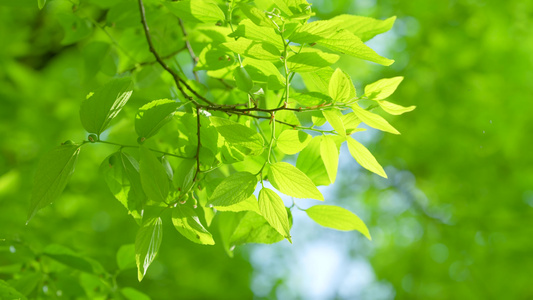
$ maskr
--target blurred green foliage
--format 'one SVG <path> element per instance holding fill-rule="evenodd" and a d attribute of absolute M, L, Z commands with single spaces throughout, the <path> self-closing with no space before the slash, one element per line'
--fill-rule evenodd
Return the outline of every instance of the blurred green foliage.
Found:
<path fill-rule="evenodd" d="M 533 265 L 533 162 L 529 152 L 533 123 L 529 113 L 533 82 L 533 18 L 533 4 L 521 0 L 499 1 L 458 0 L 454 1 L 312 1 L 319 18 L 329 18 L 344 12 L 380 18 L 396 15 L 398 20 L 392 32 L 370 43 L 380 46 L 397 62 L 388 68 L 344 58 L 337 64 L 347 65 L 355 82 L 369 83 L 381 77 L 406 76 L 405 80 L 392 98 L 401 105 L 417 105 L 417 111 L 393 121 L 402 136 L 379 135 L 372 141 L 380 144 L 370 149 L 386 168 L 390 180 L 377 179 L 376 175 L 343 179 L 340 195 L 347 197 L 355 190 L 363 194 L 370 217 L 365 219 L 373 236 L 372 251 L 366 251 L 378 280 L 390 281 L 398 299 L 527 299 L 533 297 L 533 289 L 530 284 Z M 29 200 L 29 192 L 36 163 L 43 153 L 69 138 L 85 139 L 78 117 L 79 102 L 88 92 L 107 78 L 102 72 L 92 81 L 92 67 L 84 63 L 83 47 L 75 44 L 75 36 L 65 42 L 60 24 L 37 7 L 36 1 L 16 1 L 0 0 L 0 195 L 0 280 L 16 279 L 12 284 L 36 281 L 36 271 L 46 265 L 45 275 L 63 286 L 40 288 L 41 295 L 48 297 L 64 286 L 65 295 L 76 294 L 80 288 L 94 292 L 93 278 L 79 271 L 52 262 L 44 255 L 40 264 L 32 259 L 49 245 L 58 244 L 98 261 L 110 275 L 119 270 L 114 257 L 121 245 L 131 243 L 135 235 L 135 223 L 113 197 L 95 171 L 104 157 L 102 152 L 88 149 L 80 160 L 75 174 L 62 197 L 28 225 L 24 226 Z M 234 299 L 253 297 L 248 285 L 252 267 L 239 255 L 229 260 L 221 247 L 214 251 L 188 242 L 171 227 L 162 234 L 173 237 L 163 243 L 156 262 L 142 284 L 137 283 L 135 268 L 122 272 L 116 278 L 120 287 L 132 287 L 158 300 L 179 293 L 185 299 L 218 298 L 221 294 Z M 112 51 L 105 50 L 107 67 L 123 70 L 132 66 L 114 66 Z M 76 25 L 94 30 L 103 40 L 109 38 L 91 23 L 83 22 Z M 150 100 L 169 93 L 161 86 L 154 86 Z M 117 13 L 117 24 L 125 26 L 135 21 Z M 135 93 L 131 100 L 139 106 L 148 98 Z M 72 276 L 84 277 L 85 286 L 72 285 Z M 149 60 L 145 49 L 137 51 L 140 61 Z M 126 115 L 133 116 L 135 110 L 126 108 Z M 150 74 L 143 74 L 150 85 Z M 30 3 L 33 9 L 23 8 Z"/>

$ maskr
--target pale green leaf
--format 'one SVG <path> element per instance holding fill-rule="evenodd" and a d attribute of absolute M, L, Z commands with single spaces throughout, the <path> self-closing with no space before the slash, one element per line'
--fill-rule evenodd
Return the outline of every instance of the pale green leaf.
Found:
<path fill-rule="evenodd" d="M 208 205 L 219 206 L 230 206 L 246 200 L 252 195 L 258 182 L 256 176 L 247 172 L 237 172 L 224 179 L 216 188 L 213 192 L 208 202 Z"/>
<path fill-rule="evenodd" d="M 312 137 L 308 134 L 302 131 L 298 130 L 284 130 L 279 136 L 276 141 L 277 146 L 283 153 L 291 155 L 299 152 L 303 150 L 311 140 Z"/>
<path fill-rule="evenodd" d="M 135 129 L 139 137 L 147 139 L 156 134 L 160 128 L 169 122 L 172 118 L 173 114 L 178 107 L 180 103 L 174 101 L 174 100 L 163 99 L 152 101 L 142 106 L 137 112 L 135 122 Z"/>
<path fill-rule="evenodd" d="M 301 105 L 307 107 L 313 107 L 318 106 L 325 103 L 329 103 L 333 100 L 327 95 L 319 92 L 307 92 L 305 93 L 298 93 L 300 94 L 291 93 L 291 99 L 295 100 Z"/>
<path fill-rule="evenodd" d="M 269 88 L 275 90 L 283 88 L 285 85 L 285 79 L 280 73 L 278 69 L 272 62 L 263 60 L 259 60 L 251 58 L 247 58 L 243 60 L 243 65 L 252 79 L 256 82 L 267 83 Z"/>
<path fill-rule="evenodd" d="M 290 232 L 290 226 L 286 208 L 282 200 L 279 195 L 272 190 L 267 188 L 262 188 L 259 194 L 259 207 L 262 215 L 272 227 L 276 229 L 278 232 L 290 241 L 291 241 Z"/>
<path fill-rule="evenodd" d="M 129 99 L 132 93 L 132 81 L 128 78 L 122 78 L 113 80 L 97 90 L 81 103 L 80 114 L 81 123 L 88 133 L 94 133 L 98 135 L 104 131 L 109 125 L 112 119 L 115 118 Z"/>
<path fill-rule="evenodd" d="M 39 11 L 40 10 L 42 10 L 46 3 L 46 0 L 37 0 L 38 4 Z"/>
<path fill-rule="evenodd" d="M 150 219 L 144 223 L 137 233 L 135 241 L 135 255 L 138 272 L 138 280 L 141 281 L 145 275 L 148 268 L 155 258 L 161 244 L 162 238 L 162 221 L 160 217 L 156 218 Z"/>
<path fill-rule="evenodd" d="M 386 101 L 378 101 L 378 103 L 383 110 L 388 113 L 394 115 L 400 115 L 407 112 L 413 111 L 416 107 L 417 106 L 411 106 L 405 107 Z"/>
<path fill-rule="evenodd" d="M 249 155 L 260 155 L 263 151 L 264 141 L 260 134 L 256 131 L 248 127 L 232 121 L 227 119 L 212 116 L 210 118 L 212 125 L 216 127 L 216 129 L 229 144 L 236 146 L 240 146 L 246 148 L 250 151 Z"/>
<path fill-rule="evenodd" d="M 245 38 L 241 38 L 236 41 L 228 42 L 221 44 L 220 46 L 232 51 L 237 54 L 243 55 L 249 57 L 262 60 L 275 61 L 280 61 L 281 53 L 279 49 L 275 46 L 267 42 L 263 42 L 253 41 Z"/>
<path fill-rule="evenodd" d="M 43 156 L 38 165 L 34 180 L 31 198 L 30 208 L 27 223 L 35 215 L 38 210 L 50 204 L 58 198 L 66 186 L 71 176 L 74 171 L 76 162 L 80 151 L 79 145 L 71 144 L 67 144 L 58 147 Z"/>
<path fill-rule="evenodd" d="M 341 25 L 341 21 L 323 20 L 318 20 L 320 21 L 309 22 L 300 27 L 289 37 L 290 41 L 302 44 L 306 43 L 308 44 L 315 43 L 319 41 L 330 37 L 339 29 Z"/>
<path fill-rule="evenodd" d="M 259 26 L 262 26 L 276 28 L 276 24 L 275 26 L 272 21 L 267 16 L 264 11 L 261 10 L 254 6 L 245 4 L 244 3 L 240 3 L 238 7 L 239 7 L 244 14 L 255 24 Z"/>
<path fill-rule="evenodd" d="M 335 21 L 339 21 L 339 29 L 344 29 L 349 31 L 360 38 L 365 42 L 370 39 L 379 34 L 389 31 L 392 27 L 397 17 L 394 16 L 384 20 L 380 20 L 368 17 L 351 15 L 344 14 L 335 17 L 330 20 Z"/>
<path fill-rule="evenodd" d="M 299 154 L 297 159 L 296 166 L 310 178 L 315 185 L 328 185 L 331 183 L 324 164 L 321 158 L 320 153 L 320 146 L 323 136 L 315 136 L 311 141 Z"/>
<path fill-rule="evenodd" d="M 218 7 L 217 3 L 211 0 L 181 0 L 183 1 L 171 2 L 165 2 L 165 4 L 170 11 L 177 16 L 185 21 L 189 22 L 206 23 L 215 23 L 219 21 L 224 21 L 225 17 L 224 12 Z"/>
<path fill-rule="evenodd" d="M 331 36 L 326 39 L 323 39 L 317 42 L 318 44 L 326 47 L 332 50 L 349 55 L 355 57 L 370 61 L 383 65 L 387 66 L 391 65 L 395 61 L 386 58 L 379 55 L 373 50 L 369 47 L 365 45 L 361 39 L 353 34 L 346 30 L 341 30 L 336 32 Z"/>
<path fill-rule="evenodd" d="M 362 108 L 359 105 L 355 104 L 352 107 L 353 111 L 358 118 L 363 122 L 369 126 L 376 129 L 387 132 L 395 134 L 401 134 L 381 116 L 366 110 Z"/>
<path fill-rule="evenodd" d="M 327 67 L 333 64 L 338 61 L 339 57 L 338 55 L 324 52 L 315 49 L 307 48 L 296 54 L 294 53 L 289 54 L 287 60 L 287 64 L 290 71 L 295 72 L 312 72 L 322 68 Z"/>
<path fill-rule="evenodd" d="M 387 78 L 381 79 L 375 82 L 365 86 L 364 90 L 365 94 L 364 94 L 368 99 L 375 100 L 380 100 L 385 99 L 392 95 L 404 78 L 401 76 L 397 76 L 399 77 Z"/>
<path fill-rule="evenodd" d="M 260 214 L 259 206 L 258 205 L 258 201 L 255 195 L 252 194 L 251 196 L 244 200 L 235 204 L 227 206 L 216 206 L 212 207 L 214 208 L 218 211 L 228 211 L 235 212 L 248 211 L 252 211 L 257 213 Z"/>
<path fill-rule="evenodd" d="M 143 189 L 149 199 L 156 202 L 166 202 L 169 191 L 169 179 L 166 170 L 157 158 L 152 151 L 143 146 L 140 146 L 140 176 Z"/>
<path fill-rule="evenodd" d="M 306 174 L 287 162 L 278 162 L 270 166 L 268 174 L 268 177 L 273 186 L 281 192 L 289 196 L 297 198 L 309 198 L 323 201 L 324 200 L 323 196 Z"/>
<path fill-rule="evenodd" d="M 329 83 L 334 71 L 331 67 L 327 67 L 320 69 L 315 72 L 309 72 L 300 74 L 305 83 L 308 90 L 312 92 L 318 92 L 322 94 L 329 94 Z"/>
<path fill-rule="evenodd" d="M 334 101 L 339 102 L 344 102 L 350 99 L 350 91 L 354 85 L 351 81 L 340 68 L 337 68 L 333 74 L 329 82 L 329 88 L 328 86 L 329 95 Z"/>
<path fill-rule="evenodd" d="M 191 241 L 199 244 L 210 245 L 214 245 L 214 241 L 212 236 L 205 228 L 201 223 L 197 214 L 193 209 L 185 205 L 178 204 L 175 208 L 172 209 L 172 222 L 177 231 L 185 237 Z"/>
<path fill-rule="evenodd" d="M 343 231 L 351 231 L 356 230 L 362 233 L 366 237 L 371 241 L 371 237 L 367 227 L 359 217 L 351 212 L 341 207 L 326 205 L 316 205 L 305 210 L 308 216 L 317 223 L 323 226 Z"/>
<path fill-rule="evenodd" d="M 354 139 L 348 136 L 347 142 L 349 151 L 354 158 L 360 165 L 366 169 L 379 175 L 385 178 L 387 178 L 385 171 L 368 149 Z"/>
<path fill-rule="evenodd" d="M 326 110 L 322 111 L 322 113 L 328 122 L 333 128 L 340 136 L 345 137 L 346 135 L 346 130 L 343 123 L 342 118 L 342 113 L 338 110 L 335 109 L 331 110 Z"/>
<path fill-rule="evenodd" d="M 320 155 L 325 167 L 329 178 L 331 183 L 335 183 L 338 168 L 339 158 L 339 151 L 333 138 L 331 135 L 327 135 L 322 138 L 320 145 Z"/>

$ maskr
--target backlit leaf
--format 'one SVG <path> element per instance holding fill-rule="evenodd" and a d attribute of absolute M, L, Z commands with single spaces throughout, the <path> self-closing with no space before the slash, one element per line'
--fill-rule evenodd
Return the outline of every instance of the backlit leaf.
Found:
<path fill-rule="evenodd" d="M 400 115 L 407 112 L 413 111 L 416 107 L 417 106 L 411 106 L 405 107 L 386 101 L 378 101 L 378 103 L 383 110 L 388 113 L 394 115 Z"/>
<path fill-rule="evenodd" d="M 349 151 L 354 158 L 360 165 L 366 169 L 379 175 L 385 178 L 387 178 L 386 174 L 382 167 L 368 149 L 354 139 L 348 136 L 347 142 Z"/>
<path fill-rule="evenodd" d="M 230 206 L 246 200 L 251 196 L 254 191 L 258 181 L 256 176 L 247 172 L 239 172 L 231 175 L 223 180 L 216 188 L 213 192 L 208 202 L 209 205 L 218 206 Z"/>
<path fill-rule="evenodd" d="M 276 141 L 277 146 L 283 153 L 291 155 L 299 152 L 306 147 L 311 140 L 311 136 L 303 131 L 297 130 L 284 130 L 279 136 Z"/>
<path fill-rule="evenodd" d="M 268 177 L 274 187 L 284 194 L 297 198 L 309 198 L 323 201 L 324 199 L 322 195 L 307 175 L 289 163 L 283 162 L 279 162 L 271 165 L 268 173 Z"/>
<path fill-rule="evenodd" d="M 387 78 L 381 79 L 373 83 L 367 85 L 364 90 L 365 92 L 365 96 L 372 100 L 380 100 L 385 99 L 392 95 L 404 78 L 401 76 L 397 76 L 399 77 Z"/>
<path fill-rule="evenodd" d="M 363 122 L 369 126 L 376 129 L 387 132 L 395 134 L 401 134 L 381 116 L 361 108 L 357 103 L 352 106 L 353 111 L 358 118 Z"/>
<path fill-rule="evenodd" d="M 163 99 L 161 100 L 154 100 L 142 106 L 138 111 L 135 120 L 135 129 L 139 137 L 143 137 L 147 139 L 156 134 L 160 128 L 170 121 L 174 112 L 178 108 L 179 104 L 173 100 Z"/>
<path fill-rule="evenodd" d="M 211 235 L 205 228 L 201 223 L 196 212 L 192 209 L 185 205 L 178 204 L 175 208 L 172 209 L 172 222 L 177 231 L 185 237 L 193 242 L 200 244 L 211 245 L 215 243 Z"/>
<path fill-rule="evenodd" d="M 86 131 L 90 133 L 101 134 L 109 125 L 112 119 L 115 118 L 129 99 L 132 93 L 132 83 L 129 78 L 113 79 L 102 87 L 98 89 L 82 102 L 80 109 L 80 116 L 81 122 Z"/>
<path fill-rule="evenodd" d="M 329 178 L 331 183 L 335 183 L 338 166 L 339 160 L 339 151 L 334 140 L 332 135 L 327 135 L 322 138 L 320 145 L 320 155 L 323 161 Z"/>
<path fill-rule="evenodd" d="M 367 227 L 359 217 L 346 209 L 337 206 L 323 205 L 316 205 L 305 210 L 308 216 L 320 225 L 342 231 L 349 231 L 356 230 L 362 233 L 366 237 L 371 241 L 371 237 Z"/>
<path fill-rule="evenodd" d="M 259 133 L 252 129 L 248 127 L 230 120 L 212 116 L 210 117 L 211 123 L 215 126 L 217 131 L 223 136 L 226 141 L 232 145 L 239 146 L 249 149 L 250 151 L 249 155 L 258 155 L 262 153 L 264 144 L 263 139 Z"/>
<path fill-rule="evenodd" d="M 208 23 L 214 23 L 225 20 L 225 16 L 223 11 L 219 8 L 215 1 L 208 0 L 181 0 L 183 1 L 171 2 L 165 2 L 165 4 L 170 11 L 177 16 L 185 21 L 191 22 Z"/>
<path fill-rule="evenodd" d="M 262 215 L 273 228 L 274 228 L 282 235 L 290 241 L 291 241 L 290 234 L 290 227 L 287 212 L 284 204 L 282 200 L 279 195 L 272 190 L 267 188 L 262 188 L 259 194 L 259 207 Z"/>
<path fill-rule="evenodd" d="M 146 221 L 138 231 L 135 240 L 135 255 L 138 272 L 138 280 L 141 281 L 145 275 L 148 268 L 155 258 L 161 244 L 162 238 L 162 222 L 161 218 L 153 218 Z"/>

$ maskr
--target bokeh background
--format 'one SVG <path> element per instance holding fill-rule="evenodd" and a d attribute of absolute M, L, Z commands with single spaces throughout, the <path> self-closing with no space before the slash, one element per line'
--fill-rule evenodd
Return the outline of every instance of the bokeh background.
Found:
<path fill-rule="evenodd" d="M 345 13 L 384 18 L 394 15 L 398 17 L 393 30 L 370 41 L 369 45 L 385 56 L 397 60 L 390 68 L 344 57 L 338 64 L 346 68 L 360 92 L 364 85 L 383 77 L 404 76 L 404 81 L 390 100 L 399 104 L 418 106 L 414 112 L 388 119 L 403 135 L 395 136 L 372 131 L 358 134 L 389 173 L 388 181 L 361 169 L 342 150 L 340 158 L 352 163 L 343 164 L 335 185 L 322 189 L 327 198 L 359 215 L 369 226 L 374 241 L 368 241 L 357 233 L 337 232 L 318 227 L 298 212 L 294 213 L 293 246 L 284 241 L 273 246 L 256 245 L 240 248 L 231 260 L 219 245 L 212 248 L 194 245 L 183 238 L 172 228 L 165 228 L 162 247 L 145 280 L 138 284 L 134 268 L 115 276 L 120 286 L 132 287 L 156 299 L 523 299 L 533 299 L 533 165 L 531 134 L 533 130 L 533 3 L 521 0 L 493 1 L 471 0 L 442 1 L 356 0 L 310 0 L 319 20 Z M 65 44 L 62 30 L 56 18 L 46 9 L 39 11 L 35 0 L 0 0 L 0 279 L 8 281 L 14 278 L 35 282 L 19 267 L 30 260 L 24 251 L 37 253 L 49 244 L 60 244 L 98 261 L 112 274 L 117 270 L 116 253 L 122 245 L 132 243 L 135 236 L 135 224 L 109 192 L 96 170 L 110 148 L 94 147 L 85 152 L 65 193 L 54 205 L 41 211 L 29 225 L 25 225 L 31 183 L 39 157 L 66 139 L 83 140 L 85 136 L 78 119 L 79 100 L 99 82 L 89 80 L 92 70 L 85 61 L 84 44 L 73 41 Z M 52 265 L 56 277 L 48 281 L 68 282 L 58 295 L 56 287 L 40 284 L 38 293 L 44 298 L 68 298 L 82 292 L 95 299 L 98 291 L 91 278 L 84 278 L 81 283 L 71 283 L 72 271 Z M 134 94 L 125 115 L 131 115 L 150 95 Z M 103 40 L 109 37 L 89 24 Z M 312 204 L 301 201 L 300 207 Z"/>

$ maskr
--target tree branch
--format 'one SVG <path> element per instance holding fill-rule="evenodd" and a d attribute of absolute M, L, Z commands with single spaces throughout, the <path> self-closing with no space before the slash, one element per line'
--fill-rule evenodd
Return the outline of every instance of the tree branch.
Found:
<path fill-rule="evenodd" d="M 193 68 L 193 71 L 192 71 L 197 82 L 198 81 L 199 82 L 200 81 L 199 78 L 197 71 L 194 70 L 194 68 L 196 65 L 198 61 L 198 58 L 195 54 L 188 39 L 188 35 L 185 29 L 183 22 L 181 18 L 178 18 L 179 24 L 181 28 L 183 34 L 185 38 L 185 43 L 192 60 Z"/>

